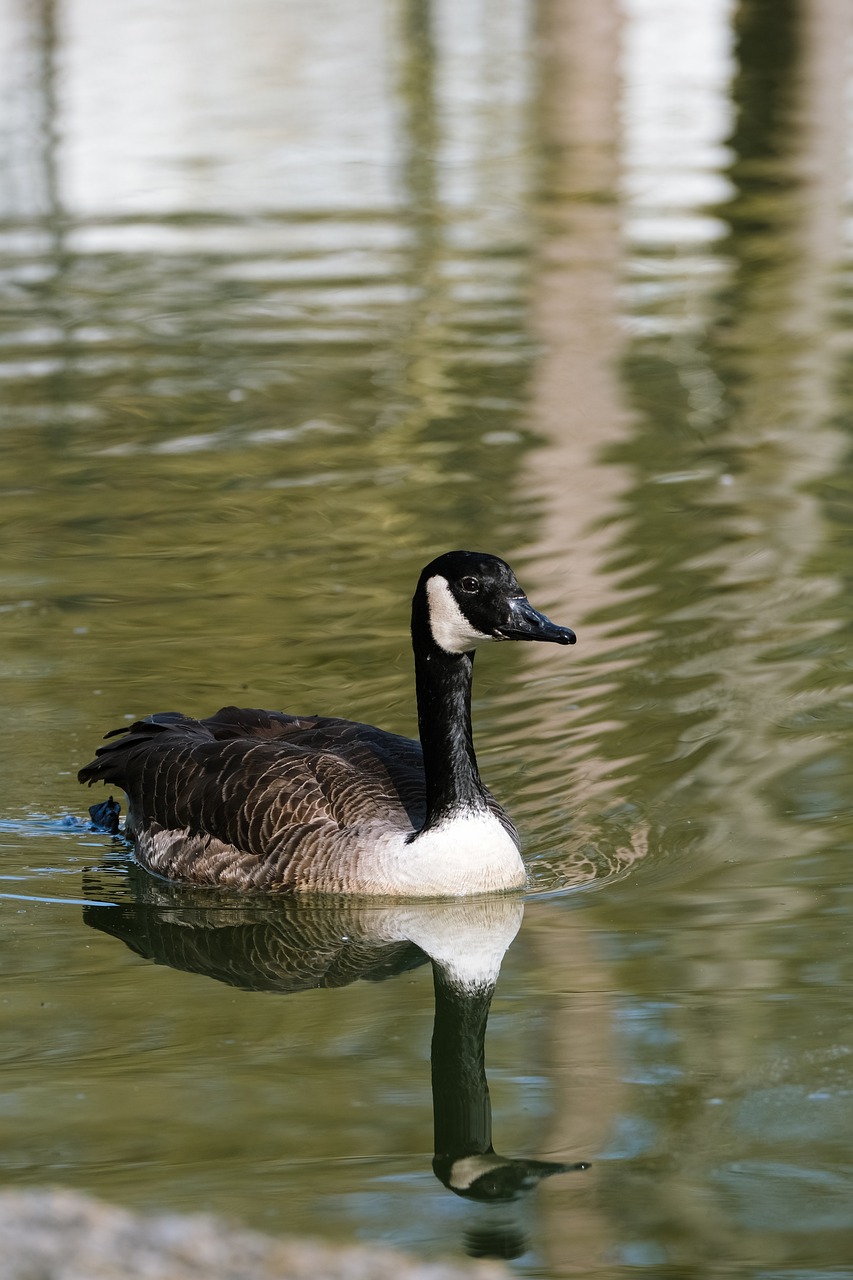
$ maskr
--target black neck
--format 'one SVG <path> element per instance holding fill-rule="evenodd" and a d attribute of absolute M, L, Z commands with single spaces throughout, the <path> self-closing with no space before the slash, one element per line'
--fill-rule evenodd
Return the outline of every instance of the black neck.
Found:
<path fill-rule="evenodd" d="M 452 1161 L 465 1156 L 490 1152 L 492 1148 L 491 1106 L 484 1062 L 484 1043 L 489 1009 L 494 989 L 492 985 L 473 991 L 462 991 L 449 981 L 438 965 L 434 963 L 435 1017 L 431 1054 L 435 1155 L 437 1161 Z"/>
<path fill-rule="evenodd" d="M 466 809 L 485 810 L 488 796 L 480 779 L 473 745 L 470 703 L 474 653 L 448 654 L 430 640 L 428 644 L 415 646 L 415 667 L 419 730 L 425 773 L 427 813 L 423 829 L 433 826 L 443 818 Z"/>

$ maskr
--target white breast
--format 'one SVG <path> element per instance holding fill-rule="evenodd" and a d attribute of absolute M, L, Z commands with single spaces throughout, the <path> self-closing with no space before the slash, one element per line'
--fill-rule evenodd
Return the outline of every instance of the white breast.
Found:
<path fill-rule="evenodd" d="M 516 842 L 500 821 L 488 811 L 478 811 L 449 818 L 408 841 L 403 834 L 386 837 L 376 849 L 376 873 L 388 886 L 385 892 L 417 897 L 454 896 L 523 888 L 526 883 L 526 873 Z"/>
<path fill-rule="evenodd" d="M 517 895 L 491 895 L 446 902 L 422 902 L 399 905 L 382 913 L 381 920 L 375 915 L 370 917 L 371 926 L 388 939 L 413 941 L 440 967 L 445 980 L 464 992 L 472 992 L 493 986 L 497 982 L 503 957 L 519 930 L 524 912 L 523 900 Z"/>

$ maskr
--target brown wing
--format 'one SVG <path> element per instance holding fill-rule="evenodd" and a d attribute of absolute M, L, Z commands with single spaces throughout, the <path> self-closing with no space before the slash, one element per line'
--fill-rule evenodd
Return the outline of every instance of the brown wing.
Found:
<path fill-rule="evenodd" d="M 112 739 L 78 775 L 81 782 L 103 781 L 121 787 L 129 797 L 132 833 L 145 863 L 169 876 L 223 880 L 222 867 L 229 861 L 232 876 L 257 883 L 287 883 L 287 868 L 308 833 L 318 849 L 349 826 L 374 820 L 405 829 L 421 824 L 424 812 L 423 771 L 419 744 L 356 722 L 228 707 L 206 720 L 194 720 L 177 713 L 159 714 L 107 735 Z M 195 865 L 203 852 L 211 865 L 200 869 Z M 238 866 L 234 861 L 234 850 L 248 856 Z M 185 832 L 182 846 L 168 833 Z M 168 862 L 157 860 L 168 845 Z M 258 862 L 269 865 L 259 873 Z"/>
<path fill-rule="evenodd" d="M 217 742 L 260 740 L 277 743 L 306 753 L 304 757 L 332 755 L 358 772 L 359 785 L 363 787 L 373 780 L 373 795 L 361 817 L 374 812 L 377 817 L 383 816 L 382 804 L 390 805 L 394 812 L 404 809 L 411 825 L 418 825 L 426 815 L 422 752 L 419 742 L 365 724 L 332 717 L 299 717 L 282 713 L 228 706 L 201 722 Z M 346 814 L 354 813 L 357 799 L 346 801 Z"/>

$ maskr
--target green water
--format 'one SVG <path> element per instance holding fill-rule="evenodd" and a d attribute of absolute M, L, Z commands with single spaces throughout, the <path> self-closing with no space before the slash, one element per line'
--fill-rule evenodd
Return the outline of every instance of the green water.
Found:
<path fill-rule="evenodd" d="M 2 17 L 9 50 L 0 64 L 7 123 L 0 134 L 0 697 L 4 725 L 0 761 L 0 1181 L 12 1186 L 71 1185 L 135 1207 L 219 1211 L 264 1230 L 401 1243 L 425 1255 L 460 1252 L 510 1223 L 520 1275 L 847 1277 L 853 1257 L 853 804 L 853 652 L 849 204 L 844 201 L 851 140 L 844 4 L 636 0 L 618 17 L 606 2 L 429 5 L 423 0 L 187 7 L 181 18 L 153 0 L 127 22 L 90 4 L 24 5 Z M 523 830 L 532 888 L 494 996 L 485 1048 L 498 1152 L 592 1164 L 549 1179 L 513 1206 L 471 1204 L 434 1178 L 430 1050 L 434 992 L 428 964 L 379 981 L 286 994 L 226 984 L 149 946 L 144 958 L 110 933 L 104 919 L 161 920 L 109 838 L 79 828 L 89 801 L 73 777 L 106 730 L 154 709 L 209 713 L 227 702 L 347 716 L 416 732 L 407 632 L 409 597 L 423 563 L 457 545 L 509 558 L 535 604 L 579 634 L 572 651 L 503 647 L 477 656 L 475 731 L 482 772 Z M 191 899 L 163 908 L 177 929 L 199 920 Z M 257 908 L 223 902 L 235 927 Z"/>

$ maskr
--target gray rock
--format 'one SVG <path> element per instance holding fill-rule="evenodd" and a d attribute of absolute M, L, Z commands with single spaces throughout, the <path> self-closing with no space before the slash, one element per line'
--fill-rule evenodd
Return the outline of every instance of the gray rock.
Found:
<path fill-rule="evenodd" d="M 0 1280 L 507 1280 L 511 1273 L 498 1262 L 427 1262 L 383 1246 L 336 1246 L 305 1239 L 278 1239 L 237 1227 L 213 1215 L 139 1214 L 95 1199 L 73 1190 L 0 1191 Z"/>

